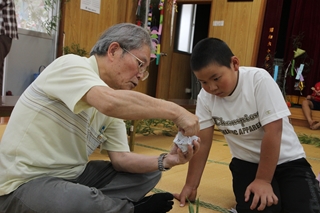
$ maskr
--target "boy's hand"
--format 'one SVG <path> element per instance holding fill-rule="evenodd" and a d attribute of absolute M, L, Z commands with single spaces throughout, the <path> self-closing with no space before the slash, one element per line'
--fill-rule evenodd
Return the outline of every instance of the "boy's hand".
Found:
<path fill-rule="evenodd" d="M 250 209 L 252 210 L 256 209 L 260 211 L 264 210 L 266 206 L 276 205 L 278 203 L 278 199 L 276 195 L 274 193 L 271 184 L 263 180 L 259 179 L 255 179 L 247 188 L 245 192 L 245 201 L 248 202 L 250 197 L 250 194 L 253 193 L 254 195 Z M 257 206 L 260 201 L 260 204 L 257 208 Z"/>
<path fill-rule="evenodd" d="M 185 205 L 187 201 L 187 197 L 190 202 L 191 202 L 195 201 L 197 194 L 197 189 L 194 189 L 185 185 L 183 189 L 180 194 L 176 193 L 173 194 L 175 199 L 179 200 L 180 201 L 180 205 L 181 207 L 185 206 Z"/>

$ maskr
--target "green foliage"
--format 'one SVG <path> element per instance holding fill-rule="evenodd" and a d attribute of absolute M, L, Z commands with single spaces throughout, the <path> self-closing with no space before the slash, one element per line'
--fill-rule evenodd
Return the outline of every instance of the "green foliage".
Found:
<path fill-rule="evenodd" d="M 87 56 L 88 54 L 88 52 L 83 48 L 81 48 L 79 44 L 72 43 L 71 46 L 72 47 L 66 46 L 63 48 L 64 52 L 64 54 L 75 54 L 81 56 Z"/>
<path fill-rule="evenodd" d="M 52 31 L 56 31 L 58 26 L 59 20 L 60 22 L 61 16 L 59 15 L 55 15 L 57 16 L 49 16 L 49 18 L 44 21 L 43 24 L 44 28 L 45 28 L 48 35 L 52 35 L 51 34 Z M 45 0 L 44 3 L 44 9 L 49 13 L 47 14 L 52 13 L 50 12 L 55 10 L 53 9 L 57 9 L 57 8 L 59 1 L 65 3 L 71 0 Z M 61 10 L 60 13 L 61 15 Z"/>
<path fill-rule="evenodd" d="M 315 145 L 316 147 L 320 147 L 320 138 L 310 135 L 303 134 L 299 134 L 298 137 L 300 141 L 302 144 L 306 144 Z"/>
<path fill-rule="evenodd" d="M 194 204 L 192 202 L 187 199 L 187 200 L 189 204 L 188 208 L 189 206 L 189 213 L 199 213 L 199 205 L 200 203 L 199 198 L 197 198 Z M 196 210 L 194 210 L 194 206 L 195 204 Z"/>
<path fill-rule="evenodd" d="M 52 35 L 51 34 L 52 31 L 56 31 L 58 25 L 59 19 L 60 21 L 60 16 L 52 16 L 51 19 L 48 19 L 43 22 L 43 26 L 44 26 L 48 35 Z"/>
<path fill-rule="evenodd" d="M 139 120 L 137 124 L 136 123 L 135 132 L 137 134 L 141 134 L 145 136 L 151 135 L 149 134 L 156 135 L 161 134 L 167 136 L 173 136 L 177 134 L 178 129 L 177 127 L 172 121 L 164 119 L 147 119 L 143 120 Z M 130 133 L 131 121 L 129 120 L 125 120 L 128 136 Z"/>
<path fill-rule="evenodd" d="M 56 29 L 58 25 L 59 19 L 60 21 L 60 16 L 52 16 L 43 22 L 43 25 L 47 32 L 47 34 L 51 35 L 51 32 L 56 30 Z M 57 0 L 45 0 L 44 3 L 44 8 L 49 14 L 52 11 L 54 11 L 54 9 L 57 5 Z"/>

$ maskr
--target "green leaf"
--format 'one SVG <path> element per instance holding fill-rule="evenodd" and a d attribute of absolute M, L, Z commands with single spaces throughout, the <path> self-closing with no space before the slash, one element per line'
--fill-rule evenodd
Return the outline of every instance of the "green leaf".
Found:
<path fill-rule="evenodd" d="M 164 119 L 143 119 L 145 120 L 141 120 L 136 124 L 135 133 L 144 135 L 145 136 L 152 134 L 153 135 L 161 134 L 167 136 L 173 136 L 177 134 L 178 129 L 176 125 L 170 120 Z M 131 132 L 129 130 L 131 125 L 131 121 L 130 120 L 126 121 L 125 120 L 127 131 L 127 133 Z"/>
<path fill-rule="evenodd" d="M 187 198 L 186 199 L 188 203 L 189 213 L 194 213 L 195 209 L 194 211 L 194 206 L 192 202 Z M 196 209 L 196 213 L 200 213 L 199 212 L 200 201 L 198 197 L 195 202 Z"/>
<path fill-rule="evenodd" d="M 196 213 L 199 213 L 199 206 L 200 202 L 198 197 L 196 201 Z"/>
<path fill-rule="evenodd" d="M 192 203 L 187 199 L 187 200 L 189 204 L 188 208 L 189 206 L 189 213 L 194 213 L 194 208 Z"/>
<path fill-rule="evenodd" d="M 298 137 L 301 143 L 304 144 L 308 144 L 313 145 L 317 147 L 320 147 L 320 138 L 319 138 L 315 136 L 303 134 L 299 134 Z"/>

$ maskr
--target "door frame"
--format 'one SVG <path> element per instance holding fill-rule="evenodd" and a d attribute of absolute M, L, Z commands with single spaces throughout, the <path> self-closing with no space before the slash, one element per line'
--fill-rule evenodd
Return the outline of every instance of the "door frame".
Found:
<path fill-rule="evenodd" d="M 168 2 L 164 7 L 165 13 L 163 23 L 163 28 L 161 40 L 160 42 L 161 46 L 161 51 L 167 55 L 165 56 L 161 56 L 160 62 L 158 68 L 158 72 L 156 90 L 156 98 L 166 99 L 170 98 L 170 82 L 177 79 L 173 79 L 171 74 L 173 65 L 172 63 L 174 55 L 174 42 L 177 17 L 176 12 L 174 15 L 174 20 L 172 20 L 172 11 Z M 212 0 L 204 0 L 200 1 L 192 0 L 194 1 L 186 0 L 177 0 L 177 4 L 212 4 Z M 210 21 L 212 17 L 208 17 Z M 191 73 L 190 75 L 190 83 L 191 81 Z M 209 16 L 212 16 L 211 12 Z M 209 25 L 208 28 L 209 30 Z M 183 54 L 185 53 L 180 53 Z M 189 62 L 188 65 L 189 67 Z"/>

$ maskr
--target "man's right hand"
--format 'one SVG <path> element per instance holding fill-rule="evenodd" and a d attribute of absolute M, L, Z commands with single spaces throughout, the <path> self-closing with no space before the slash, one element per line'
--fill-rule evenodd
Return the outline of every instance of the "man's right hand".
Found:
<path fill-rule="evenodd" d="M 178 127 L 181 132 L 186 136 L 192 136 L 197 135 L 200 129 L 199 121 L 197 116 L 194 114 L 186 110 L 184 111 L 186 112 L 181 113 L 181 115 L 176 119 L 174 121 Z"/>

